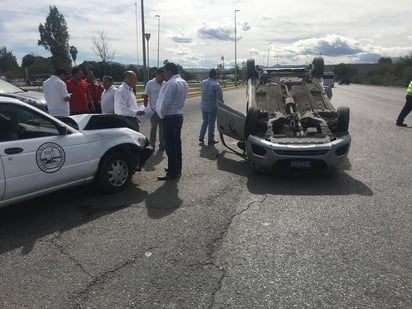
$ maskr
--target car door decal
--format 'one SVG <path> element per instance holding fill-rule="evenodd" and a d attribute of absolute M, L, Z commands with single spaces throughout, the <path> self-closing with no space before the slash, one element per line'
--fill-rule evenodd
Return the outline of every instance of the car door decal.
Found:
<path fill-rule="evenodd" d="M 64 165 L 65 159 L 65 153 L 62 147 L 54 143 L 49 142 L 41 145 L 38 149 L 36 153 L 36 161 L 39 168 L 44 172 L 48 173 L 52 173 L 56 172 Z"/>

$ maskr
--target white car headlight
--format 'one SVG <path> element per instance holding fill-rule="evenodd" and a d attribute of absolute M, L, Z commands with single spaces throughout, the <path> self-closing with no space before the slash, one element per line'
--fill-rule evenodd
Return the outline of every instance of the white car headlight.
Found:
<path fill-rule="evenodd" d="M 144 136 L 137 136 L 135 139 L 138 145 L 142 147 L 145 147 L 147 145 L 148 141 L 146 137 Z"/>

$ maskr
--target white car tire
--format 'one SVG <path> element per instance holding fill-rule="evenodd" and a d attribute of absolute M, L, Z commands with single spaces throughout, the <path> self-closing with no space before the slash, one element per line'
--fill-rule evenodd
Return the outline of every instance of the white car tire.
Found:
<path fill-rule="evenodd" d="M 128 184 L 130 183 L 132 175 L 132 169 L 127 156 L 119 152 L 110 152 L 103 157 L 100 163 L 99 168 L 96 177 L 96 181 L 97 187 L 103 191 L 108 193 L 112 193 L 119 192 L 125 189 Z"/>

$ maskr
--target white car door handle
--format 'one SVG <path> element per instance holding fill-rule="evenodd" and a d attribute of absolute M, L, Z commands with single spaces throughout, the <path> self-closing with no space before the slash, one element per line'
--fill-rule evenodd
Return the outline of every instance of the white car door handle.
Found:
<path fill-rule="evenodd" d="M 23 152 L 24 149 L 19 147 L 15 147 L 11 148 L 7 148 L 3 151 L 7 154 L 17 154 Z"/>

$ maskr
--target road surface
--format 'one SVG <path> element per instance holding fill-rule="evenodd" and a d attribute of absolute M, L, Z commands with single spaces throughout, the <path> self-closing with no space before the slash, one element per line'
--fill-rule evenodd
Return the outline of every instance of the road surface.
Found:
<path fill-rule="evenodd" d="M 353 139 L 348 162 L 342 171 L 333 177 L 317 176 L 294 177 L 264 176 L 253 170 L 244 160 L 225 149 L 221 143 L 213 147 L 200 147 L 197 143 L 200 125 L 199 98 L 189 98 L 186 104 L 183 134 L 184 152 L 184 169 L 180 181 L 158 182 L 156 176 L 161 175 L 166 164 L 165 156 L 158 152 L 152 157 L 143 171 L 134 176 L 134 184 L 125 192 L 113 195 L 102 195 L 87 188 L 70 189 L 0 210 L 0 308 L 328 308 L 412 308 L 412 190 L 411 178 L 412 128 L 395 127 L 395 120 L 404 103 L 404 89 L 352 85 L 335 87 L 333 100 L 335 106 L 345 105 L 351 108 L 350 131 Z M 245 89 L 224 91 L 225 103 L 245 111 Z M 404 121 L 412 125 L 412 114 Z M 142 132 L 149 132 L 145 125 Z"/>

